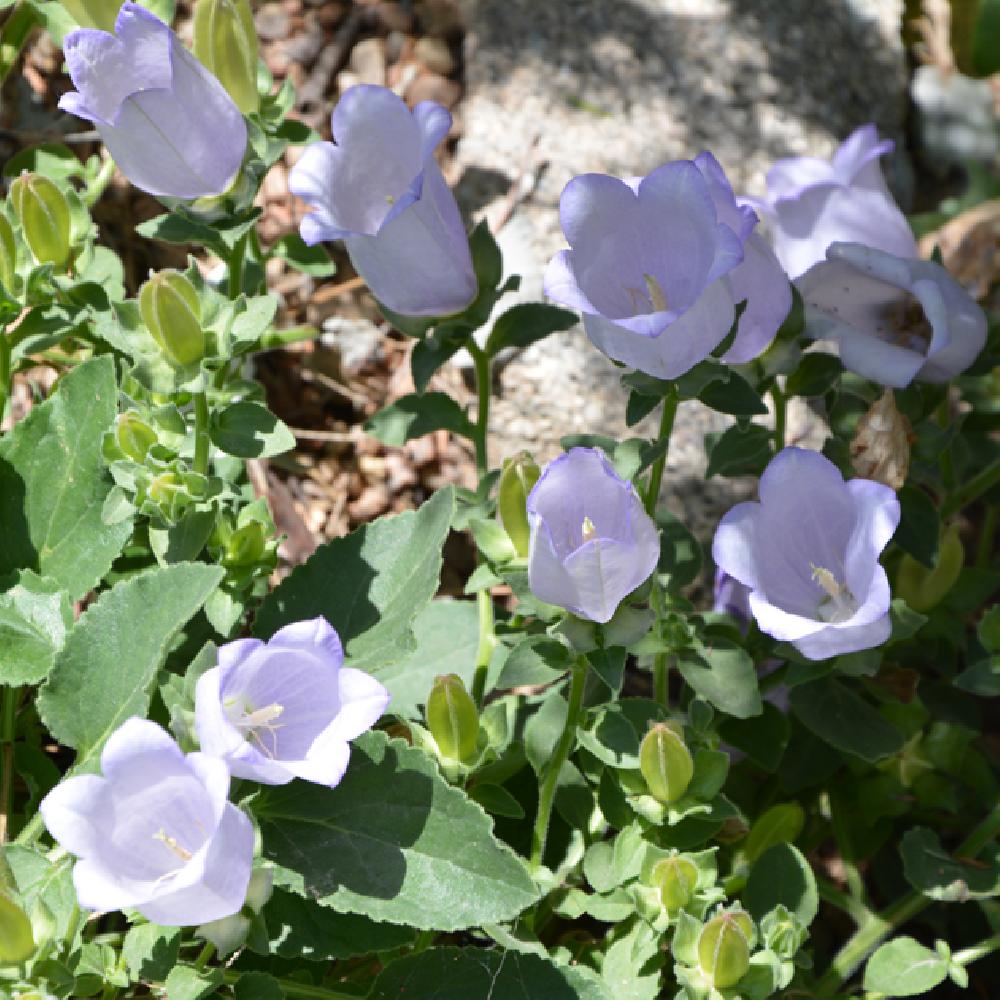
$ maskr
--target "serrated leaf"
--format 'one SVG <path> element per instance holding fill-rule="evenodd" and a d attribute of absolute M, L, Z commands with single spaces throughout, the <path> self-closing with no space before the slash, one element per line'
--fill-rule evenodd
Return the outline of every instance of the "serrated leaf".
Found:
<path fill-rule="evenodd" d="M 521 860 L 493 837 L 490 818 L 459 790 L 447 784 L 425 753 L 375 730 L 354 742 L 349 770 L 335 790 L 300 782 L 264 790 L 254 804 L 261 827 L 265 856 L 277 865 L 276 882 L 333 909 L 423 929 L 454 930 L 514 918 L 537 899 L 537 891 Z"/>
<path fill-rule="evenodd" d="M 285 424 L 263 405 L 250 402 L 239 402 L 213 414 L 210 431 L 211 440 L 220 449 L 230 455 L 243 458 L 267 458 L 287 452 L 295 447 L 295 438 Z"/>
<path fill-rule="evenodd" d="M 927 992 L 943 981 L 947 975 L 948 963 L 936 952 L 907 937 L 900 937 L 883 945 L 871 956 L 865 969 L 864 980 L 865 990 L 893 997 L 912 996 Z"/>
<path fill-rule="evenodd" d="M 0 649 L 4 650 L 0 662 L 0 683 L 18 686 L 40 683 L 48 673 L 73 621 L 72 608 L 67 595 L 54 581 L 40 577 L 30 571 L 22 571 L 15 585 L 0 595 Z"/>
<path fill-rule="evenodd" d="M 146 716 L 157 671 L 177 634 L 203 604 L 224 576 L 222 568 L 192 563 L 153 569 L 123 580 L 102 595 L 85 611 L 70 634 L 44 686 L 40 690 L 37 702 L 40 714 L 55 739 L 77 749 L 79 764 L 97 754 L 109 735 L 131 715 Z"/>
<path fill-rule="evenodd" d="M 441 429 L 471 438 L 474 433 L 473 426 L 465 410 L 451 397 L 441 391 L 422 394 L 411 394 L 403 397 L 378 412 L 365 423 L 364 430 L 389 446 L 401 446 L 407 441 Z"/>
<path fill-rule="evenodd" d="M 578 322 L 578 314 L 555 306 L 541 303 L 521 303 L 510 308 L 496 319 L 485 346 L 486 353 L 492 357 L 505 348 L 525 348 L 555 332 L 569 329 Z"/>
<path fill-rule="evenodd" d="M 437 588 L 442 560 L 442 547 L 448 533 L 454 507 L 453 489 L 440 489 L 421 509 L 377 520 L 323 546 L 276 587 L 264 601 L 256 617 L 254 633 L 265 640 L 286 624 L 323 615 L 339 633 L 352 666 L 374 672 L 402 658 L 414 648 L 413 625 L 416 615 L 429 603 Z"/>
<path fill-rule="evenodd" d="M 129 929 L 122 946 L 122 953 L 130 974 L 134 980 L 141 980 L 147 982 L 163 982 L 176 964 L 181 940 L 181 929 L 177 927 L 166 927 L 151 923 L 136 925 Z"/>
<path fill-rule="evenodd" d="M 169 974 L 165 982 L 166 994 L 171 1000 L 203 1000 L 216 990 L 223 980 L 223 969 L 216 968 L 200 971 L 191 966 L 177 965 Z"/>
<path fill-rule="evenodd" d="M 788 843 L 779 843 L 764 852 L 753 865 L 743 896 L 744 905 L 754 918 L 759 921 L 776 906 L 782 904 L 807 927 L 815 917 L 818 910 L 819 900 L 816 880 L 808 861 L 796 847 Z"/>
<path fill-rule="evenodd" d="M 101 442 L 117 413 L 117 392 L 114 363 L 110 357 L 98 357 L 85 362 L 63 377 L 51 398 L 35 408 L 0 442 L 0 576 L 26 567 L 54 580 L 74 601 L 90 591 L 108 570 L 132 531 L 129 520 L 107 526 L 100 515 L 111 484 L 105 481 Z"/>

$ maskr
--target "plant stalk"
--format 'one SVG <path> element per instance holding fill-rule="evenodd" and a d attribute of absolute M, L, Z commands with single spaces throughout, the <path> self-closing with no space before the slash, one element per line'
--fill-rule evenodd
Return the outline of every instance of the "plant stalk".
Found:
<path fill-rule="evenodd" d="M 480 477 L 488 471 L 488 450 L 487 445 L 491 390 L 491 357 L 470 338 L 467 348 L 474 361 L 477 397 L 477 416 L 474 428 L 474 437 L 477 471 Z"/>
<path fill-rule="evenodd" d="M 209 427 L 210 413 L 206 392 L 198 392 L 194 396 L 195 432 L 195 449 L 193 463 L 193 471 L 202 475 L 206 475 L 208 471 L 210 446 Z"/>
<path fill-rule="evenodd" d="M 1000 932 L 974 946 L 953 953 L 952 960 L 955 964 L 965 966 L 979 959 L 987 956 L 1000 948 Z"/>
<path fill-rule="evenodd" d="M 770 393 L 774 406 L 774 445 L 775 453 L 779 452 L 785 447 L 786 431 L 787 405 L 788 398 L 775 381 L 770 388 Z"/>
<path fill-rule="evenodd" d="M 946 520 L 977 499 L 1000 481 L 1000 459 L 997 459 L 956 490 L 947 498 L 942 506 L 940 515 L 942 520 Z"/>
<path fill-rule="evenodd" d="M 0 706 L 0 779 L 0 845 L 7 842 L 11 824 L 10 820 L 13 803 L 14 751 L 17 705 L 19 699 L 20 689 L 12 686 L 4 686 L 2 690 L 2 706 Z"/>
<path fill-rule="evenodd" d="M 230 299 L 237 299 L 243 290 L 244 266 L 250 233 L 249 231 L 237 240 L 228 262 L 228 271 L 227 294 Z"/>
<path fill-rule="evenodd" d="M 485 588 L 477 593 L 477 600 L 479 631 L 479 642 L 477 650 L 473 682 L 472 697 L 478 709 L 482 709 L 489 665 L 496 645 L 496 639 L 494 631 L 494 612 L 492 598 Z"/>
<path fill-rule="evenodd" d="M 654 514 L 659 496 L 669 445 L 669 439 L 671 435 L 679 401 L 677 390 L 674 386 L 663 400 L 661 418 L 656 443 L 664 441 L 668 442 L 668 446 L 652 465 L 645 501 L 645 508 L 650 517 Z"/>

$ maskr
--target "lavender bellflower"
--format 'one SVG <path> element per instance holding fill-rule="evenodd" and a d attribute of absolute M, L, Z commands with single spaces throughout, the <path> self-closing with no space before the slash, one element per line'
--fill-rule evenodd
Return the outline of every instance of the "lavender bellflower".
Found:
<path fill-rule="evenodd" d="M 94 123 L 118 167 L 138 187 L 154 195 L 189 200 L 222 194 L 230 187 L 240 168 L 247 145 L 247 129 L 242 115 L 218 80 L 189 53 L 169 27 L 140 5 L 126 2 L 118 14 L 114 34 L 94 29 L 78 29 L 65 38 L 64 51 L 69 73 L 77 89 L 60 98 L 60 108 Z"/>
<path fill-rule="evenodd" d="M 766 176 L 768 195 L 762 199 L 748 199 L 768 226 L 776 255 L 791 278 L 796 278 L 817 262 L 824 260 L 827 248 L 834 242 L 858 242 L 904 257 L 917 257 L 918 250 L 908 223 L 887 188 L 879 163 L 879 158 L 893 149 L 893 142 L 886 140 L 880 141 L 875 125 L 869 124 L 856 129 L 838 148 L 830 162 L 809 156 L 778 160 Z"/>
<path fill-rule="evenodd" d="M 251 873 L 254 839 L 251 821 L 227 799 L 230 777 L 223 762 L 200 753 L 184 754 L 171 737 L 154 722 L 132 717 L 109 738 L 100 757 L 103 776 L 83 775 L 65 779 L 44 798 L 39 809 L 50 834 L 69 852 L 79 857 L 72 874 L 80 906 L 94 910 L 135 909 L 155 923 L 178 926 L 195 925 L 234 914 L 243 905 Z"/>
<path fill-rule="evenodd" d="M 238 640 L 220 647 L 218 665 L 201 676 L 196 687 L 196 730 L 203 751 L 224 760 L 233 774 L 267 784 L 283 784 L 297 778 L 335 787 L 347 769 L 350 753 L 349 741 L 372 727 L 389 702 L 389 693 L 382 684 L 360 670 L 342 667 L 344 655 L 338 635 L 323 617 L 282 627 L 267 643 L 252 639 Z"/>
<path fill-rule="evenodd" d="M 550 298 L 582 312 L 585 331 L 593 343 L 607 356 L 660 379 L 676 378 L 707 357 L 724 339 L 734 323 L 736 302 L 748 301 L 729 360 L 747 361 L 768 346 L 791 303 L 787 280 L 763 241 L 751 235 L 758 219 L 751 209 L 738 207 L 719 164 L 707 152 L 694 161 L 669 162 L 643 178 L 626 181 L 593 173 L 576 177 L 563 190 L 559 216 L 570 247 L 553 257 L 545 273 L 545 291 Z"/>
<path fill-rule="evenodd" d="M 783 449 L 767 466 L 759 483 L 759 502 L 740 503 L 723 517 L 713 541 L 713 557 L 720 570 L 750 588 L 749 608 L 760 629 L 779 640 L 792 643 L 805 657 L 819 660 L 876 646 L 886 641 L 890 633 L 889 607 L 891 596 L 886 574 L 878 558 L 899 523 L 900 507 L 892 489 L 869 480 L 855 479 L 845 482 L 836 466 L 819 453 L 791 447 Z"/>
<path fill-rule="evenodd" d="M 289 189 L 314 209 L 302 221 L 300 232 L 307 245 L 343 238 L 353 265 L 379 301 L 393 311 L 407 315 L 443 316 L 461 311 L 476 297 L 477 286 L 466 233 L 454 198 L 434 158 L 434 150 L 448 134 L 452 119 L 446 108 L 426 100 L 410 111 L 402 99 L 387 88 L 360 84 L 347 90 L 333 111 L 331 124 L 334 141 L 312 143 L 289 174 Z"/>
<path fill-rule="evenodd" d="M 567 609 L 584 618 L 604 624 L 611 619 L 623 598 L 645 581 L 653 571 L 660 555 L 657 527 L 646 513 L 633 486 L 620 478 L 599 449 L 574 448 L 549 464 L 527 498 L 527 509 L 530 527 L 528 564 L 529 586 L 537 598 Z"/>
<path fill-rule="evenodd" d="M 983 310 L 943 267 L 931 261 L 902 258 L 859 244 L 836 243 L 827 250 L 827 261 L 816 265 L 797 281 L 805 306 L 805 334 L 811 338 L 836 341 L 845 368 L 891 388 L 905 388 L 913 380 L 945 383 L 970 366 L 986 343 L 987 323 Z"/>

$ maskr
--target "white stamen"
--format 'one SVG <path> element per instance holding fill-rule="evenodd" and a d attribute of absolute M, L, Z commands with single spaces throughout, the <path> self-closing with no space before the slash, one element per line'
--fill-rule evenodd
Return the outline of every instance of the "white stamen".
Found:
<path fill-rule="evenodd" d="M 833 573 L 829 569 L 810 564 L 812 580 L 827 594 L 819 603 L 817 611 L 820 620 L 830 623 L 837 623 L 845 621 L 852 617 L 858 609 L 858 603 L 846 585 L 839 583 Z"/>
<path fill-rule="evenodd" d="M 193 855 L 179 843 L 177 839 L 167 834 L 162 827 L 157 833 L 153 834 L 153 839 L 163 843 L 179 858 L 185 862 L 190 861 Z"/>
<path fill-rule="evenodd" d="M 811 573 L 811 578 L 821 587 L 831 600 L 839 600 L 846 588 L 839 584 L 831 571 L 822 567 L 810 563 Z"/>
<path fill-rule="evenodd" d="M 667 311 L 668 307 L 667 298 L 660 284 L 656 278 L 649 274 L 644 274 L 644 279 L 651 303 L 656 312 Z"/>
<path fill-rule="evenodd" d="M 592 521 L 588 516 L 585 516 L 582 524 L 581 533 L 583 542 L 588 542 L 597 536 L 597 531 L 596 527 Z"/>
<path fill-rule="evenodd" d="M 396 200 L 395 196 L 390 194 L 385 196 L 386 201 L 390 206 L 395 204 Z"/>
<path fill-rule="evenodd" d="M 281 727 L 273 723 L 284 713 L 284 706 L 277 703 L 273 703 L 255 710 L 244 711 L 242 718 L 237 722 L 238 728 L 246 730 L 246 736 L 251 742 L 255 742 L 265 756 L 273 757 L 275 752 L 276 731 Z M 261 729 L 271 735 L 271 748 L 265 745 L 260 733 Z"/>

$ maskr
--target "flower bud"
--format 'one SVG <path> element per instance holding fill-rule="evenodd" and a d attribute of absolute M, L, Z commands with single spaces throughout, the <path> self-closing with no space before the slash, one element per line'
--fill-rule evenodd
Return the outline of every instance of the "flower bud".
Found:
<path fill-rule="evenodd" d="M 458 761 L 467 761 L 474 755 L 477 747 L 479 728 L 478 711 L 461 678 L 455 674 L 437 676 L 427 701 L 426 710 L 427 724 L 443 756 L 447 759 Z"/>
<path fill-rule="evenodd" d="M 259 107 L 259 97 L 256 84 L 258 43 L 252 14 L 248 0 L 199 0 L 195 11 L 193 48 L 195 55 L 220 81 L 241 112 L 248 114 L 256 112 Z"/>
<path fill-rule="evenodd" d="M 751 919 L 744 911 L 736 910 L 721 913 L 706 924 L 699 937 L 697 947 L 698 960 L 701 970 L 715 988 L 720 989 L 734 985 L 745 975 L 749 968 L 750 944 L 753 934 L 753 925 Z"/>
<path fill-rule="evenodd" d="M 498 515 L 519 556 L 527 557 L 529 549 L 530 530 L 526 508 L 527 498 L 541 474 L 541 470 L 529 453 L 522 452 L 515 456 L 504 460 L 500 480 L 498 496 Z"/>
<path fill-rule="evenodd" d="M 0 213 L 0 283 L 9 295 L 13 295 L 16 273 L 17 255 L 16 242 L 12 226 L 6 216 Z"/>
<path fill-rule="evenodd" d="M 930 570 L 907 553 L 901 561 L 896 580 L 897 592 L 913 610 L 922 613 L 929 611 L 945 597 L 957 580 L 964 565 L 965 555 L 957 525 L 953 524 L 945 530 L 940 540 L 936 565 Z"/>
<path fill-rule="evenodd" d="M 250 566 L 260 561 L 265 553 L 266 541 L 263 525 L 257 521 L 252 521 L 232 532 L 226 543 L 225 550 L 222 560 L 223 564 L 230 567 L 241 567 Z"/>
<path fill-rule="evenodd" d="M 42 175 L 24 172 L 15 180 L 10 189 L 11 200 L 22 227 L 26 241 L 39 264 L 51 263 L 57 267 L 62 267 L 69 258 L 70 250 L 71 220 L 70 208 L 65 196 L 53 181 Z"/>
<path fill-rule="evenodd" d="M 110 32 L 114 31 L 115 22 L 122 0 L 61 0 L 62 5 L 80 26 L 86 28 L 96 28 Z"/>
<path fill-rule="evenodd" d="M 657 862 L 652 871 L 652 882 L 659 891 L 662 904 L 668 913 L 673 913 L 685 906 L 691 899 L 697 886 L 698 876 L 698 868 L 691 859 L 680 855 L 676 855 Z"/>
<path fill-rule="evenodd" d="M 35 953 L 35 943 L 30 919 L 17 903 L 4 891 L 0 889 L 0 964 L 21 964 Z"/>
<path fill-rule="evenodd" d="M 116 442 L 123 453 L 129 458 L 138 463 L 143 463 L 149 450 L 158 440 L 156 434 L 151 427 L 134 412 L 126 412 L 118 417 L 115 432 Z"/>
<path fill-rule="evenodd" d="M 151 334 L 172 365 L 185 368 L 200 362 L 205 353 L 205 338 L 201 323 L 201 308 L 196 289 L 190 281 L 178 271 L 166 270 L 153 275 L 140 289 L 139 302 L 141 315 Z"/>
<path fill-rule="evenodd" d="M 165 472 L 152 479 L 147 490 L 150 500 L 164 508 L 169 507 L 176 496 L 184 491 L 184 484 L 178 475 L 172 472 Z"/>
<path fill-rule="evenodd" d="M 693 761 L 690 753 L 677 729 L 667 723 L 657 723 L 651 727 L 642 742 L 639 753 L 640 769 L 651 795 L 662 803 L 669 804 L 680 798 L 686 790 L 693 775 Z"/>

